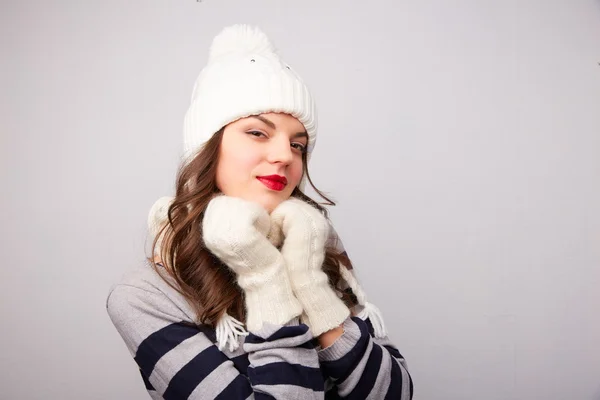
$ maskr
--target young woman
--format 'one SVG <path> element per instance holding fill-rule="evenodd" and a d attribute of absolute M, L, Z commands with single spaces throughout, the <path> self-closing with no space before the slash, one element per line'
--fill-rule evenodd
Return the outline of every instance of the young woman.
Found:
<path fill-rule="evenodd" d="M 312 185 L 307 166 L 316 138 L 316 109 L 310 93 L 296 72 L 280 58 L 264 33 L 253 27 L 238 25 L 224 29 L 212 42 L 208 63 L 195 82 L 191 105 L 184 119 L 184 160 L 178 174 L 175 198 L 161 198 L 151 210 L 148 223 L 155 238 L 149 263 L 127 273 L 111 290 L 107 300 L 107 311 L 136 362 L 152 399 L 241 399 L 254 398 L 305 399 L 341 398 L 354 399 L 412 399 L 413 385 L 403 357 L 387 337 L 380 313 L 366 298 L 352 272 L 351 264 L 322 206 L 302 193 L 306 181 Z M 334 204 L 314 188 L 330 205 Z"/>

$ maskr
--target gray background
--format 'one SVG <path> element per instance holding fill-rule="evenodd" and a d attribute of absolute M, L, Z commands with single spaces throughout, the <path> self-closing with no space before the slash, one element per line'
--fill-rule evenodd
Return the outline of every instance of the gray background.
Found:
<path fill-rule="evenodd" d="M 416 399 L 600 399 L 600 64 L 600 1 L 569 1 L 295 1 L 190 0 L 64 1 L 2 1 L 0 11 L 1 68 L 0 81 L 1 242 L 3 257 L 0 275 L 1 358 L 0 399 L 147 399 L 137 368 L 106 314 L 104 302 L 109 288 L 127 269 L 143 261 L 148 210 L 157 197 L 171 194 L 181 150 L 182 123 L 195 78 L 206 61 L 210 39 L 224 26 L 241 21 L 259 25 L 313 89 L 320 109 L 320 132 L 311 167 L 316 184 L 340 202 L 331 212 L 371 300 L 382 309 L 392 337 L 407 359 L 416 384 Z"/>

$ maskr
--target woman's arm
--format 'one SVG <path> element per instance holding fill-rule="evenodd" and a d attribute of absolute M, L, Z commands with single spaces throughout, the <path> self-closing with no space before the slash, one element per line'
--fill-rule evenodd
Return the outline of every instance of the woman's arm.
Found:
<path fill-rule="evenodd" d="M 333 389 L 333 393 L 327 392 L 327 398 L 358 399 L 398 399 L 405 400 L 412 399 L 413 391 L 413 385 L 411 377 L 407 370 L 405 360 L 394 345 L 387 338 L 377 339 L 372 336 L 372 330 L 369 319 L 365 321 L 357 317 L 351 317 L 344 322 L 343 326 L 344 332 L 331 346 L 319 351 L 319 357 L 324 374 L 333 379 L 336 384 Z"/>
<path fill-rule="evenodd" d="M 325 348 L 331 346 L 339 337 L 343 335 L 344 332 L 343 325 L 341 325 L 333 329 L 322 334 L 318 337 L 318 341 L 321 348 Z"/>
<path fill-rule="evenodd" d="M 319 338 L 323 350 L 319 351 L 319 357 L 324 373 L 336 382 L 333 393 L 328 392 L 327 396 L 352 399 L 412 399 L 413 393 L 413 383 L 404 358 L 387 336 L 380 338 L 375 337 L 373 327 L 369 319 L 364 320 L 360 318 L 353 312 L 352 317 L 346 320 L 342 326 L 342 333 L 338 330 L 328 332 L 329 336 L 325 338 Z M 348 256 L 344 245 L 332 225 L 328 244 L 341 254 Z M 349 268 L 350 274 L 356 279 L 353 268 Z"/>
<path fill-rule="evenodd" d="M 305 325 L 278 326 L 268 325 L 247 337 L 243 348 L 249 352 L 247 362 L 239 361 L 244 355 L 231 359 L 217 348 L 200 326 L 187 322 L 185 314 L 161 291 L 119 284 L 110 293 L 107 302 L 107 310 L 113 323 L 122 337 L 140 369 L 148 390 L 153 397 L 158 394 L 165 399 L 246 399 L 253 394 L 255 398 L 289 398 L 320 399 L 324 398 L 324 381 L 320 371 L 317 353 L 311 344 L 312 337 Z M 247 367 L 248 378 L 240 370 Z"/>

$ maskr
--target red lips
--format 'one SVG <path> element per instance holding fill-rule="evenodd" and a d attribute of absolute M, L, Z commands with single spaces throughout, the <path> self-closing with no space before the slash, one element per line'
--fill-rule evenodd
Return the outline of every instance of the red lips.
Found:
<path fill-rule="evenodd" d="M 286 177 L 278 175 L 271 175 L 267 176 L 260 176 L 256 178 L 268 188 L 272 190 L 280 191 L 284 189 L 288 182 Z"/>

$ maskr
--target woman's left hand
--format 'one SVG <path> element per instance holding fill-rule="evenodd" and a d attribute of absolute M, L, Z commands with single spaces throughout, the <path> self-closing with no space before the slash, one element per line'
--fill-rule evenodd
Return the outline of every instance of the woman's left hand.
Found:
<path fill-rule="evenodd" d="M 285 238 L 281 250 L 295 295 L 302 305 L 313 335 L 317 336 L 325 332 L 340 326 L 349 315 L 350 311 L 329 284 L 328 276 L 322 270 L 330 228 L 329 221 L 319 210 L 307 203 L 297 198 L 290 198 L 279 205 L 271 214 L 271 230 L 270 237 L 272 241 L 277 241 L 281 237 Z"/>

